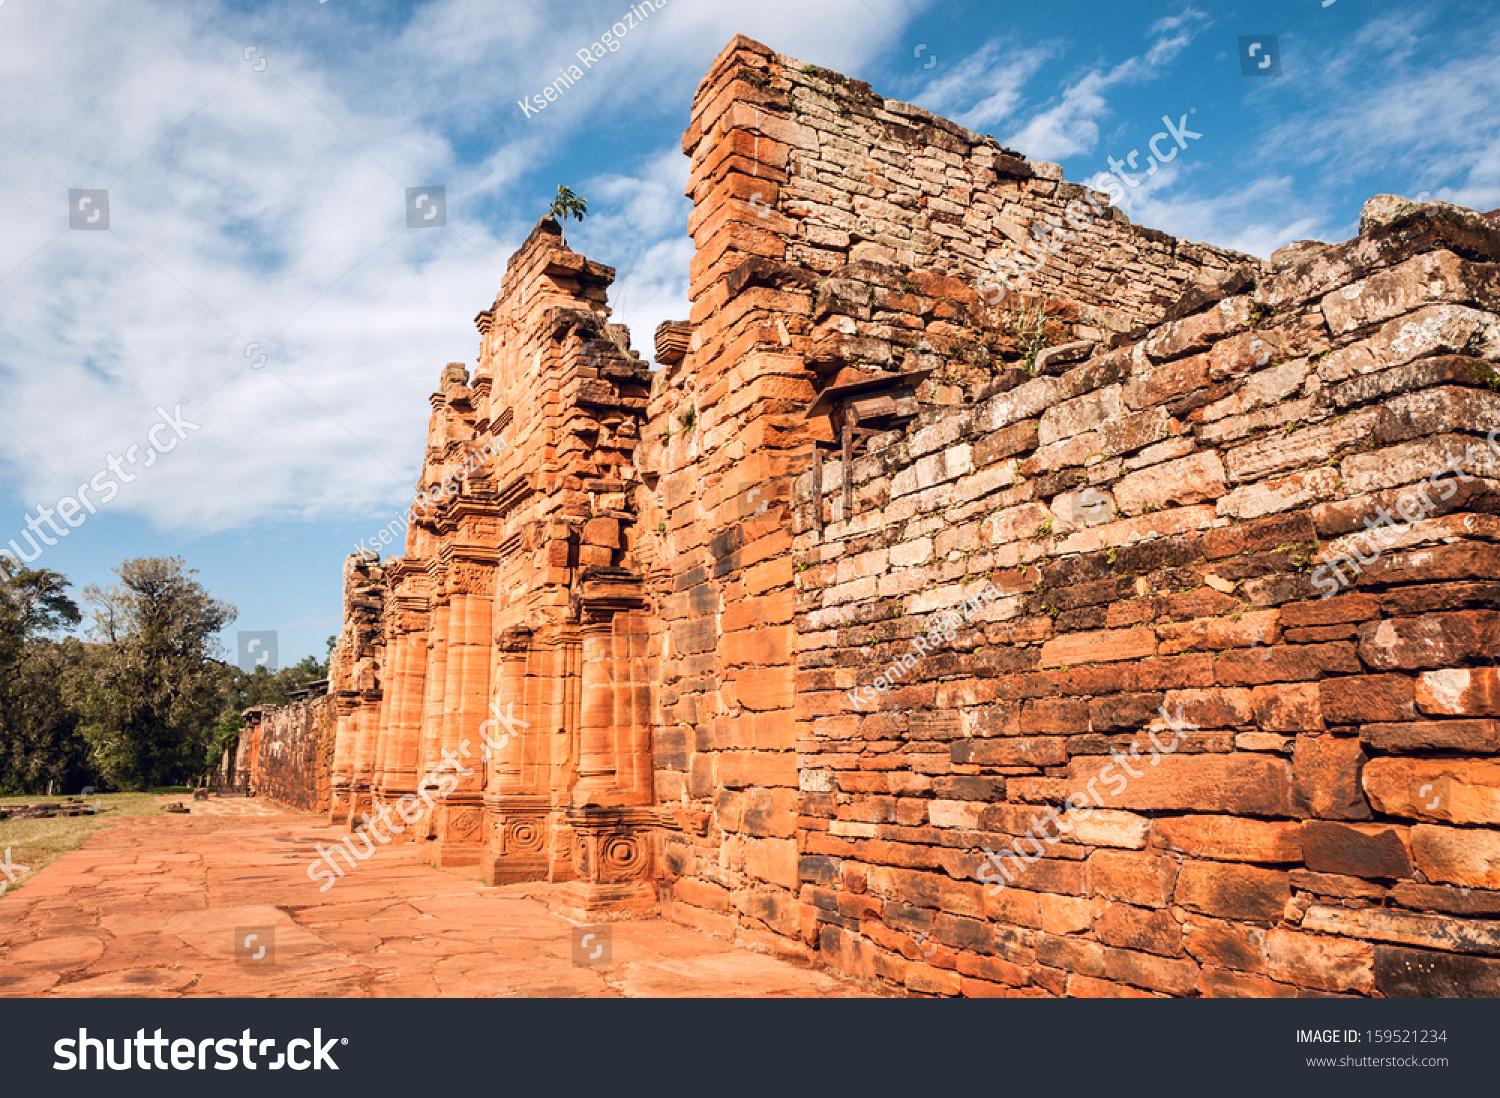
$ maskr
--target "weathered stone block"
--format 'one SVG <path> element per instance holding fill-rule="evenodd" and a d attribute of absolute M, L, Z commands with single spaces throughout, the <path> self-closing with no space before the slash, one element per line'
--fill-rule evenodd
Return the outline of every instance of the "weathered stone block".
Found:
<path fill-rule="evenodd" d="M 1374 950 L 1374 985 L 1387 998 L 1407 997 L 1428 998 L 1500 998 L 1500 960 L 1407 948 L 1380 946 Z"/>
<path fill-rule="evenodd" d="M 1473 659 L 1490 658 L 1495 654 L 1495 640 L 1500 634 L 1500 613 L 1481 611 L 1425 614 L 1418 617 L 1388 618 L 1359 626 L 1360 656 L 1366 665 L 1378 671 L 1450 668 Z"/>
<path fill-rule="evenodd" d="M 1255 722 L 1261 730 L 1269 732 L 1300 732 L 1321 731 L 1325 727 L 1322 710 L 1320 683 L 1315 683 L 1258 686 L 1251 692 L 1255 713 Z"/>
<path fill-rule="evenodd" d="M 1301 829 L 1297 823 L 1250 820 L 1232 816 L 1209 816 L 1190 815 L 1157 819 L 1153 829 L 1168 848 L 1196 858 L 1266 863 L 1297 863 L 1302 860 Z"/>
<path fill-rule="evenodd" d="M 1042 667 L 1072 666 L 1132 659 L 1144 659 L 1155 655 L 1157 644 L 1155 635 L 1151 629 L 1135 629 L 1070 634 L 1047 641 L 1042 647 L 1041 662 Z"/>
<path fill-rule="evenodd" d="M 1485 719 L 1468 720 L 1456 719 L 1445 721 L 1416 721 L 1405 723 L 1381 723 L 1365 725 L 1360 730 L 1361 739 L 1372 748 L 1387 752 L 1415 752 L 1435 750 L 1448 750 L 1471 754 L 1500 754 L 1500 721 Z"/>
<path fill-rule="evenodd" d="M 1412 864 L 1405 845 L 1394 830 L 1380 826 L 1369 826 L 1358 829 L 1340 824 L 1311 821 L 1304 825 L 1301 840 L 1305 863 L 1309 869 L 1318 872 L 1349 875 L 1364 878 L 1389 878 L 1412 877 Z"/>
<path fill-rule="evenodd" d="M 1313 816 L 1329 819 L 1368 819 L 1371 813 L 1361 790 L 1360 775 L 1366 760 L 1360 740 L 1348 737 L 1303 735 L 1297 738 L 1293 756 L 1296 803 Z"/>
<path fill-rule="evenodd" d="M 1424 308 L 1389 322 L 1367 339 L 1333 351 L 1319 364 L 1318 374 L 1326 382 L 1336 382 L 1439 354 L 1473 354 L 1479 357 L 1500 358 L 1500 326 L 1493 315 L 1460 305 L 1437 305 Z"/>
<path fill-rule="evenodd" d="M 1323 680 L 1318 686 L 1323 719 L 1329 725 L 1344 725 L 1411 720 L 1416 718 L 1415 682 L 1404 674 L 1331 678 Z"/>
<path fill-rule="evenodd" d="M 1177 865 L 1171 858 L 1157 853 L 1099 850 L 1088 858 L 1088 884 L 1090 894 L 1142 907 L 1163 908 L 1171 900 L 1173 884 L 1177 876 Z"/>
<path fill-rule="evenodd" d="M 1332 992 L 1369 993 L 1374 987 L 1374 947 L 1366 943 L 1277 928 L 1269 931 L 1266 938 L 1266 971 L 1273 979 Z"/>
<path fill-rule="evenodd" d="M 1267 970 L 1266 947 L 1267 929 L 1190 914 L 1183 923 L 1185 951 L 1201 964 L 1246 972 L 1261 973 Z"/>
<path fill-rule="evenodd" d="M 1224 467 L 1217 452 L 1206 451 L 1132 473 L 1122 478 L 1114 487 L 1114 498 L 1119 509 L 1128 515 L 1135 516 L 1146 512 L 1216 500 L 1227 491 Z"/>
<path fill-rule="evenodd" d="M 1423 672 L 1417 680 L 1414 693 L 1415 705 L 1425 714 L 1482 717 L 1500 716 L 1500 670 L 1491 666 L 1474 669 L 1452 669 Z M 1368 718 L 1377 721 L 1386 718 Z"/>
<path fill-rule="evenodd" d="M 1096 808 L 1086 819 L 1082 811 L 1074 811 L 1063 814 L 1061 827 L 1070 841 L 1085 845 L 1139 850 L 1145 847 L 1150 828 L 1150 820 L 1137 814 Z"/>
<path fill-rule="evenodd" d="M 1365 765 L 1363 783 L 1373 805 L 1384 814 L 1463 824 L 1500 825 L 1500 761 L 1491 760 L 1380 758 Z"/>
<path fill-rule="evenodd" d="M 1183 955 L 1181 927 L 1168 911 L 1134 907 L 1124 904 L 1105 904 L 1104 912 L 1094 921 L 1093 930 L 1099 941 L 1105 945 L 1151 953 L 1169 957 L 1179 957 Z"/>
<path fill-rule="evenodd" d="M 1180 906 L 1223 918 L 1270 924 L 1279 919 L 1290 896 L 1287 874 L 1283 871 L 1219 862 L 1189 861 L 1183 864 L 1173 895 L 1173 901 Z"/>
<path fill-rule="evenodd" d="M 1167 958 L 1131 950 L 1109 949 L 1106 953 L 1106 973 L 1112 980 L 1179 996 L 1191 994 L 1197 984 L 1199 972 L 1197 964 L 1189 959 Z"/>
<path fill-rule="evenodd" d="M 1412 828 L 1411 839 L 1412 855 L 1417 867 L 1429 881 L 1441 882 L 1467 888 L 1500 889 L 1500 832 L 1480 829 L 1462 829 L 1420 824 Z"/>
<path fill-rule="evenodd" d="M 1290 815 L 1292 769 L 1285 761 L 1258 755 L 1206 755 L 1163 755 L 1155 767 L 1143 757 L 1131 764 L 1142 776 L 1130 777 L 1121 764 L 1101 764 L 1096 760 L 1075 757 L 1069 764 L 1068 789 L 1081 792 L 1087 789 L 1090 779 L 1099 779 L 1093 785 L 1108 807 L 1135 810 L 1165 810 L 1260 815 Z"/>
<path fill-rule="evenodd" d="M 1050 408 L 1042 414 L 1038 427 L 1038 445 L 1046 446 L 1094 429 L 1117 418 L 1121 414 L 1120 385 L 1111 385 L 1099 390 L 1065 401 Z"/>
<path fill-rule="evenodd" d="M 1369 940 L 1388 941 L 1434 949 L 1493 955 L 1500 954 L 1500 927 L 1493 923 L 1376 909 L 1353 910 L 1313 905 L 1303 917 L 1303 929 Z"/>
<path fill-rule="evenodd" d="M 1495 279 L 1482 265 L 1461 259 L 1448 250 L 1417 255 L 1393 268 L 1376 274 L 1326 295 L 1322 300 L 1322 309 L 1332 332 L 1336 335 L 1407 313 L 1434 302 L 1466 303 L 1477 300 L 1495 306 Z"/>
<path fill-rule="evenodd" d="M 1251 690 L 1240 688 L 1231 689 L 1175 690 L 1167 692 L 1164 704 L 1168 713 L 1175 715 L 1180 711 L 1185 725 L 1212 729 L 1246 727 L 1255 721 Z"/>

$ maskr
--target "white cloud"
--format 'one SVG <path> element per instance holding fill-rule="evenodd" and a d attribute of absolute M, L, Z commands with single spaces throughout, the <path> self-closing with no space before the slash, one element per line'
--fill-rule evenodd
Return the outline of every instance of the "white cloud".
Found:
<path fill-rule="evenodd" d="M 1325 223 L 1318 215 L 1299 211 L 1299 181 L 1288 175 L 1266 175 L 1224 194 L 1176 193 L 1180 175 L 1164 171 L 1161 184 L 1142 187 L 1128 211 L 1133 220 L 1187 240 L 1203 242 L 1267 259 L 1276 248 L 1297 239 L 1318 239 Z"/>
<path fill-rule="evenodd" d="M 979 132 L 986 132 L 999 123 L 1009 121 L 1024 101 L 1023 87 L 1057 51 L 1057 44 L 1046 43 L 1030 48 L 1019 48 L 1003 39 L 992 39 L 927 85 L 917 99 L 918 105 Z"/>
<path fill-rule="evenodd" d="M 404 500 L 417 473 L 430 393 L 445 361 L 473 362 L 478 340 L 471 317 L 495 298 L 505 261 L 535 223 L 536 170 L 554 160 L 585 183 L 597 213 L 569 239 L 620 273 L 611 303 L 648 359 L 655 324 L 687 316 L 687 162 L 677 147 L 598 175 L 618 154 L 610 143 L 645 121 L 681 132 L 690 95 L 712 59 L 738 31 L 834 67 L 856 68 L 881 52 L 920 5 L 906 0 L 839 0 L 813 7 L 787 0 L 737 10 L 704 0 L 673 0 L 635 27 L 543 116 L 526 119 L 514 100 L 536 91 L 628 11 L 626 0 L 566 6 L 435 0 L 402 13 L 400 25 L 379 25 L 346 6 L 285 4 L 252 14 L 151 0 L 117 6 L 58 0 L 48 4 L 8 4 L 0 14 L 0 129 L 0 201 L 8 212 L 0 231 L 0 461 L 17 496 L 48 505 L 143 439 L 158 406 L 188 399 L 187 415 L 203 429 L 124 488 L 110 508 L 141 513 L 161 528 L 194 535 L 278 519 L 359 516 Z M 66 187 L 109 187 L 111 233 L 66 230 Z M 445 185 L 450 227 L 423 231 L 404 227 L 404 186 Z M 598 149 L 569 147 L 583 133 L 598 134 Z"/>
<path fill-rule="evenodd" d="M 452 161 L 442 138 L 399 122 L 385 128 L 343 105 L 322 76 L 283 46 L 245 60 L 212 28 L 167 9 L 151 20 L 107 8 L 57 5 L 66 10 L 7 9 L 5 57 L 42 57 L 48 64 L 3 67 L 0 100 L 10 105 L 1 123 L 36 160 L 10 143 L 0 149 L 0 198 L 17 214 L 0 250 L 0 379 L 5 423 L 0 448 L 26 501 L 51 503 L 143 439 L 158 406 L 188 400 L 187 415 L 204 428 L 123 488 L 115 507 L 142 512 L 160 526 L 194 532 L 217 530 L 262 518 L 359 511 L 411 479 L 421 450 L 410 443 L 443 360 L 471 355 L 478 337 L 466 323 L 498 282 L 498 272 L 449 233 L 405 230 L 403 180 L 424 181 Z M 65 185 L 109 188 L 111 232 L 66 231 Z M 329 119 L 330 113 L 367 132 L 357 144 Z M 457 221 L 459 230 L 494 247 L 484 229 Z M 66 33 L 86 14 L 93 22 L 92 35 Z M 270 356 L 264 369 L 250 368 L 260 352 Z"/>
<path fill-rule="evenodd" d="M 289 3 L 249 15 L 148 0 L 125 6 L 57 0 L 0 7 L 0 267 L 0 461 L 17 496 L 49 504 L 143 437 L 157 413 L 184 398 L 201 431 L 126 487 L 113 507 L 142 514 L 161 527 L 195 535 L 278 519 L 362 516 L 403 501 L 420 461 L 429 394 L 445 361 L 472 361 L 479 341 L 470 318 L 495 298 L 505 261 L 541 214 L 536 197 L 571 179 L 596 211 L 568 239 L 619 274 L 610 302 L 648 358 L 656 323 L 687 316 L 687 162 L 677 146 L 693 88 L 737 31 L 805 60 L 855 74 L 887 53 L 910 54 L 907 28 L 924 0 L 778 0 L 742 8 L 703 0 L 670 0 L 543 114 L 527 120 L 516 106 L 624 14 L 627 1 L 496 6 L 488 0 L 433 0 L 405 11 L 398 27 L 375 24 L 352 5 Z M 1400 163 L 1419 188 L 1474 205 L 1500 203 L 1500 138 L 1493 34 L 1441 55 L 1405 44 L 1429 27 L 1414 15 L 1367 24 L 1355 48 L 1312 55 L 1308 84 L 1317 94 L 1239 161 L 1240 185 L 1229 197 L 1202 198 L 1209 173 L 1179 162 L 1144 189 L 1131 215 L 1174 232 L 1263 254 L 1287 240 L 1349 221 L 1335 186 L 1383 164 Z M 976 129 L 1010 128 L 1008 143 L 1042 159 L 1095 151 L 1116 90 L 1161 76 L 1202 27 L 1204 16 L 1190 7 L 1153 25 L 1139 57 L 1077 71 L 1046 99 L 1028 92 L 1063 46 L 987 43 L 938 74 L 917 100 Z M 66 230 L 66 188 L 109 187 L 113 233 Z M 446 186 L 449 229 L 405 229 L 404 186 Z M 1321 171 L 1315 184 L 1289 171 L 1287 148 Z M 1376 79 L 1360 68 L 1362 49 L 1390 68 Z"/>
<path fill-rule="evenodd" d="M 684 193 L 688 177 L 688 163 L 678 147 L 667 148 L 645 162 L 639 175 L 605 174 L 588 179 L 584 186 L 592 201 L 608 210 L 567 231 L 571 247 L 616 268 L 616 281 L 609 297 L 615 322 L 630 326 L 633 346 L 649 361 L 653 358 L 655 326 L 666 320 L 686 320 L 689 314 L 688 289 L 690 263 L 695 252 L 686 228 L 692 205 Z"/>
<path fill-rule="evenodd" d="M 1018 149 L 1033 159 L 1057 160 L 1092 152 L 1099 143 L 1099 121 L 1110 113 L 1107 92 L 1116 87 L 1157 78 L 1193 39 L 1205 18 L 1193 9 L 1187 9 L 1177 18 L 1157 21 L 1151 31 L 1157 36 L 1143 56 L 1132 57 L 1114 66 L 1093 68 L 1066 85 L 1058 99 L 1034 115 L 1005 139 L 1005 144 Z"/>

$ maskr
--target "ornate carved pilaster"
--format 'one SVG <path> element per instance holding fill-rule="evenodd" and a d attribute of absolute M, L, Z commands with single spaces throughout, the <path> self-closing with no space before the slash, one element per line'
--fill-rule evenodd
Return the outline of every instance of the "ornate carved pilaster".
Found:
<path fill-rule="evenodd" d="M 378 720 L 380 687 L 375 665 L 381 651 L 380 634 L 383 608 L 382 571 L 371 553 L 355 553 L 346 559 L 343 572 L 343 600 L 340 636 L 330 659 L 330 683 L 336 731 L 335 756 L 330 777 L 330 823 L 347 824 L 356 813 L 359 791 L 369 792 L 371 760 L 365 758 L 368 742 L 367 722 Z"/>
<path fill-rule="evenodd" d="M 583 673 L 579 737 L 578 776 L 572 799 L 574 805 L 611 804 L 616 785 L 615 704 L 614 682 L 615 672 L 611 618 L 604 617 L 585 623 L 583 633 Z"/>
<path fill-rule="evenodd" d="M 361 662 L 358 681 L 360 686 L 358 707 L 355 719 L 355 743 L 350 787 L 350 806 L 347 824 L 351 830 L 361 823 L 365 814 L 373 814 L 375 810 L 372 783 L 374 768 L 375 741 L 380 719 L 382 696 L 378 669 L 373 658 Z"/>
<path fill-rule="evenodd" d="M 418 786 L 436 793 L 437 780 L 427 780 L 440 760 L 440 737 L 448 655 L 448 631 L 450 608 L 446 594 L 436 598 L 432 616 L 432 626 L 427 638 L 425 685 L 416 771 Z M 414 838 L 425 842 L 435 838 L 434 813 L 429 809 L 411 826 Z"/>
<path fill-rule="evenodd" d="M 352 804 L 351 786 L 353 765 L 352 759 L 357 732 L 357 695 L 350 692 L 341 692 L 334 701 L 336 735 L 334 760 L 330 780 L 330 808 L 329 823 L 335 825 L 348 823 Z"/>
<path fill-rule="evenodd" d="M 544 785 L 536 780 L 535 765 L 527 767 L 528 757 L 535 759 L 541 730 L 527 715 L 527 668 L 533 634 L 530 629 L 511 628 L 496 636 L 496 685 L 481 733 L 493 745 L 484 800 L 486 816 L 486 849 L 481 862 L 486 882 L 491 885 L 548 879 L 549 816 L 551 804 Z"/>
<path fill-rule="evenodd" d="M 550 802 L 546 794 L 503 794 L 485 807 L 488 823 L 487 848 L 482 862 L 486 883 L 495 885 L 547 879 L 549 869 L 547 851 L 550 834 Z"/>
<path fill-rule="evenodd" d="M 443 769 L 449 791 L 434 810 L 436 845 L 432 852 L 434 864 L 445 866 L 479 865 L 484 849 L 484 765 L 480 730 L 488 716 L 490 653 L 494 582 L 493 554 L 481 546 L 469 545 L 444 550 L 449 559 L 449 643 L 439 749 L 434 765 L 443 767 L 444 759 L 452 760 Z"/>
<path fill-rule="evenodd" d="M 589 806 L 574 806 L 566 814 L 573 835 L 572 852 L 575 879 L 559 889 L 554 907 L 564 917 L 583 922 L 644 917 L 657 913 L 657 890 L 652 882 L 654 861 L 651 829 L 657 821 L 650 809 Z"/>

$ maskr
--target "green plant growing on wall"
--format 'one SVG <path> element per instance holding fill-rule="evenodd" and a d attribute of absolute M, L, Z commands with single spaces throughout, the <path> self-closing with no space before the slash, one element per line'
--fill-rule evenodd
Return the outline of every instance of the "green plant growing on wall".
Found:
<path fill-rule="evenodd" d="M 1007 331 L 1015 341 L 1023 356 L 1018 366 L 1027 373 L 1036 376 L 1036 359 L 1039 353 L 1051 343 L 1046 330 L 1047 324 L 1052 318 L 1041 306 L 1035 308 L 1011 312 L 1007 325 Z"/>

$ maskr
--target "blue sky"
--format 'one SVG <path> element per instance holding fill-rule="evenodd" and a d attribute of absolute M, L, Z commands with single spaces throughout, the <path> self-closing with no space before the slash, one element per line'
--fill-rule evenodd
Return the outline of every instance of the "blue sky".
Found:
<path fill-rule="evenodd" d="M 620 272 L 611 302 L 643 352 L 658 321 L 687 316 L 687 165 L 679 147 L 694 87 L 735 32 L 956 119 L 1087 182 L 1136 151 L 1141 165 L 1165 115 L 1203 135 L 1121 200 L 1133 221 L 1262 256 L 1295 239 L 1343 240 L 1354 233 L 1363 200 L 1376 193 L 1425 194 L 1485 210 L 1500 206 L 1500 6 L 1479 0 L 1415 5 L 1354 0 L 1237 3 L 768 1 L 667 0 L 555 102 L 529 114 L 519 106 L 626 15 L 628 2 L 276 0 L 270 3 L 0 0 L 0 549 L 37 513 L 139 446 L 134 478 L 38 560 L 82 585 L 112 583 L 111 568 L 132 555 L 182 555 L 213 593 L 241 611 L 224 640 L 232 655 L 237 630 L 277 630 L 282 665 L 316 653 L 338 626 L 342 559 L 408 503 L 424 445 L 428 398 L 446 361 L 475 362 L 474 315 L 493 301 L 505 263 L 563 182 L 589 199 L 591 217 L 568 230 L 569 243 Z M 69 230 L 69 188 L 108 190 L 109 231 Z M 445 187 L 446 226 L 406 228 L 405 187 Z M 1242 76 L 1239 38 L 1276 36 L 1280 75 Z M 153 437 L 177 444 L 144 466 L 152 427 L 177 407 L 194 428 Z"/>

